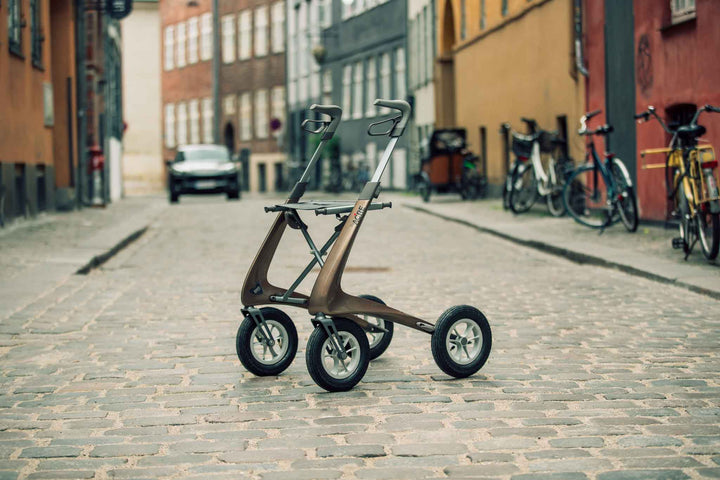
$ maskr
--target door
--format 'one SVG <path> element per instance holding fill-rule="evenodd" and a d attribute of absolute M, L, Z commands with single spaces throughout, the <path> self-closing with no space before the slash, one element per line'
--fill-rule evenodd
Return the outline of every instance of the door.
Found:
<path fill-rule="evenodd" d="M 605 52 L 606 74 L 606 112 L 608 123 L 614 127 L 614 132 L 609 136 L 607 149 L 615 153 L 627 166 L 634 184 L 637 180 L 636 171 L 636 127 L 634 118 L 635 108 L 634 27 L 633 0 L 605 0 Z"/>

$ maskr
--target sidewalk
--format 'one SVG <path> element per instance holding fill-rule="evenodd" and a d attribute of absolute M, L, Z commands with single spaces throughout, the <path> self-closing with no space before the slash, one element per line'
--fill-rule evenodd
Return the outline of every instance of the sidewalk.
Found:
<path fill-rule="evenodd" d="M 96 265 L 101 263 L 123 246 L 143 233 L 147 227 L 167 206 L 167 199 L 159 197 L 137 197 L 121 200 L 103 209 L 87 208 L 74 212 L 44 214 L 35 219 L 19 222 L 0 230 L 0 321 L 27 304 L 57 287 L 69 277 L 77 273 L 86 273 Z"/>
<path fill-rule="evenodd" d="M 544 204 L 537 204 L 527 214 L 517 215 L 503 209 L 500 199 L 491 199 L 472 202 L 463 202 L 458 195 L 433 196 L 429 203 L 422 202 L 418 196 L 397 196 L 393 198 L 395 205 L 407 207 L 470 226 L 484 232 L 492 234 L 520 244 L 565 257 L 575 262 L 593 264 L 621 270 L 628 273 L 679 286 L 720 299 L 720 262 L 709 263 L 703 255 L 698 244 L 686 262 L 682 251 L 671 249 L 671 239 L 677 235 L 677 229 L 665 229 L 661 227 L 640 225 L 636 234 L 628 233 L 620 223 L 609 228 L 601 235 L 596 231 L 578 224 L 568 217 L 556 218 L 550 216 Z"/>

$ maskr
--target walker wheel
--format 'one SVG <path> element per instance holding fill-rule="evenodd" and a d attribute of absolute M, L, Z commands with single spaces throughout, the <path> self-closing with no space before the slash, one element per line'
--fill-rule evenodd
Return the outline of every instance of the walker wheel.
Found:
<path fill-rule="evenodd" d="M 394 331 L 394 325 L 393 323 L 382 318 L 373 316 L 366 314 L 360 314 L 359 316 L 376 327 L 377 326 L 387 329 L 387 333 L 383 332 L 379 332 L 375 333 L 371 332 L 366 332 L 368 339 L 370 351 L 369 353 L 371 361 L 375 359 L 384 353 L 390 345 Z M 364 298 L 385 305 L 383 301 L 377 297 L 370 295 L 360 295 L 360 298 Z"/>
<path fill-rule="evenodd" d="M 290 366 L 296 354 L 298 346 L 298 337 L 295 325 L 287 314 L 278 309 L 270 307 L 260 309 L 267 325 L 272 344 L 268 345 L 259 328 L 251 316 L 247 315 L 241 323 L 236 336 L 236 351 L 241 362 L 246 369 L 257 376 L 267 376 L 278 375 Z"/>
<path fill-rule="evenodd" d="M 447 374 L 457 378 L 465 378 L 475 373 L 483 367 L 489 356 L 492 342 L 491 329 L 489 324 L 482 312 L 472 306 L 463 305 L 452 307 L 445 311 L 438 320 L 431 338 L 431 347 L 433 356 L 438 367 Z"/>
<path fill-rule="evenodd" d="M 306 351 L 306 362 L 308 371 L 316 384 L 330 392 L 351 390 L 363 377 L 368 367 L 369 361 L 369 344 L 365 332 L 355 323 L 347 319 L 335 318 L 333 322 L 341 343 L 340 347 L 346 354 L 345 359 L 341 358 L 332 341 L 322 326 L 317 326 L 311 334 L 308 341 Z"/>

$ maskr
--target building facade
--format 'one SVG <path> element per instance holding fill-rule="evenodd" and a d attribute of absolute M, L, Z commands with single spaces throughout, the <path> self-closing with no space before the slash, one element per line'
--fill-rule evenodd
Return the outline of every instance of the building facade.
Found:
<path fill-rule="evenodd" d="M 222 142 L 234 153 L 238 155 L 242 163 L 245 189 L 261 192 L 286 190 L 287 182 L 285 171 L 286 157 L 282 150 L 283 134 L 286 112 L 285 61 L 286 37 L 286 6 L 284 0 L 220 0 L 221 49 L 222 59 L 220 71 L 221 121 Z"/>
<path fill-rule="evenodd" d="M 0 14 L 3 20 L 0 24 L 0 89 L 3 93 L 0 97 L 0 221 L 34 215 L 38 212 L 55 208 L 73 208 L 76 201 L 78 139 L 76 133 L 77 104 L 76 47 L 77 5 L 71 0 L 10 0 L 0 3 Z"/>
<path fill-rule="evenodd" d="M 524 131 L 519 117 L 531 117 L 537 120 L 541 128 L 560 131 L 568 139 L 569 153 L 575 158 L 582 158 L 585 143 L 576 134 L 576 125 L 585 108 L 585 84 L 577 66 L 574 44 L 575 34 L 573 18 L 574 0 L 436 0 L 438 23 L 437 45 L 438 55 L 435 67 L 435 84 L 436 120 L 439 127 L 465 127 L 471 150 L 481 153 L 486 162 L 490 193 L 498 193 L 508 167 L 508 132 L 502 126 L 508 121 L 519 131 Z"/>
<path fill-rule="evenodd" d="M 413 107 L 413 113 L 409 133 L 410 145 L 408 154 L 409 160 L 409 169 L 411 174 L 419 172 L 421 167 L 421 159 L 430 136 L 435 125 L 435 97 L 434 74 L 436 51 L 436 0 L 408 0 L 408 39 L 407 43 L 408 67 L 408 88 Z"/>
<path fill-rule="evenodd" d="M 588 71 L 588 110 L 603 109 L 605 114 L 596 121 L 611 123 L 615 129 L 609 140 L 609 148 L 624 160 L 635 180 L 641 219 L 664 221 L 673 207 L 668 202 L 663 169 L 643 169 L 643 163 L 663 163 L 663 156 L 649 156 L 643 159 L 640 151 L 651 148 L 663 148 L 669 144 L 670 138 L 655 121 L 639 125 L 633 120 L 633 114 L 654 106 L 659 115 L 668 123 L 689 121 L 697 108 L 706 104 L 720 105 L 720 91 L 715 80 L 720 74 L 720 65 L 713 60 L 720 49 L 720 35 L 714 21 L 720 17 L 720 3 L 712 0 L 665 0 L 653 2 L 614 0 L 594 1 L 584 0 Z M 718 145 L 720 138 L 720 115 L 704 113 L 698 122 L 708 129 L 702 139 Z"/>
<path fill-rule="evenodd" d="M 159 8 L 158 0 L 134 0 L 134 13 L 122 22 L 123 36 L 123 82 L 125 88 L 123 102 L 124 117 L 127 127 L 123 140 L 123 186 L 126 194 L 144 194 L 161 191 L 165 188 L 165 181 L 162 151 L 161 108 L 161 38 Z"/>
<path fill-rule="evenodd" d="M 366 170 L 372 171 L 377 165 L 388 138 L 367 136 L 367 128 L 370 123 L 390 118 L 390 112 L 375 107 L 373 103 L 376 98 L 407 99 L 406 53 L 407 4 L 402 0 L 369 0 L 346 3 L 339 0 L 320 2 L 310 0 L 297 3 L 288 10 L 289 48 L 288 63 L 288 85 L 290 117 L 288 141 L 293 148 L 290 153 L 291 161 L 301 170 L 312 154 L 313 140 L 298 127 L 309 114 L 308 107 L 313 103 L 332 103 L 343 107 L 343 119 L 325 161 L 319 163 L 313 179 L 321 179 L 321 185 L 328 185 L 333 155 L 337 157 L 341 171 L 347 175 Z M 408 172 L 407 137 L 402 137 L 381 182 L 385 187 L 404 189 L 408 184 Z"/>
<path fill-rule="evenodd" d="M 215 113 L 216 109 L 212 86 L 213 72 L 213 59 L 216 54 L 214 46 L 215 28 L 211 6 L 211 0 L 162 0 L 160 4 L 160 18 L 162 46 L 161 66 L 162 112 L 163 160 L 174 159 L 178 146 L 187 144 L 214 143 L 218 137 L 215 131 Z"/>

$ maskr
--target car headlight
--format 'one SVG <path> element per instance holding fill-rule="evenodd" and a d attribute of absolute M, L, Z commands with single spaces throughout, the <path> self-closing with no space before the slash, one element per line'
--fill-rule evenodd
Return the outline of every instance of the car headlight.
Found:
<path fill-rule="evenodd" d="M 219 166 L 219 168 L 221 171 L 228 172 L 234 171 L 236 169 L 235 165 L 230 163 L 231 164 L 223 164 Z"/>

